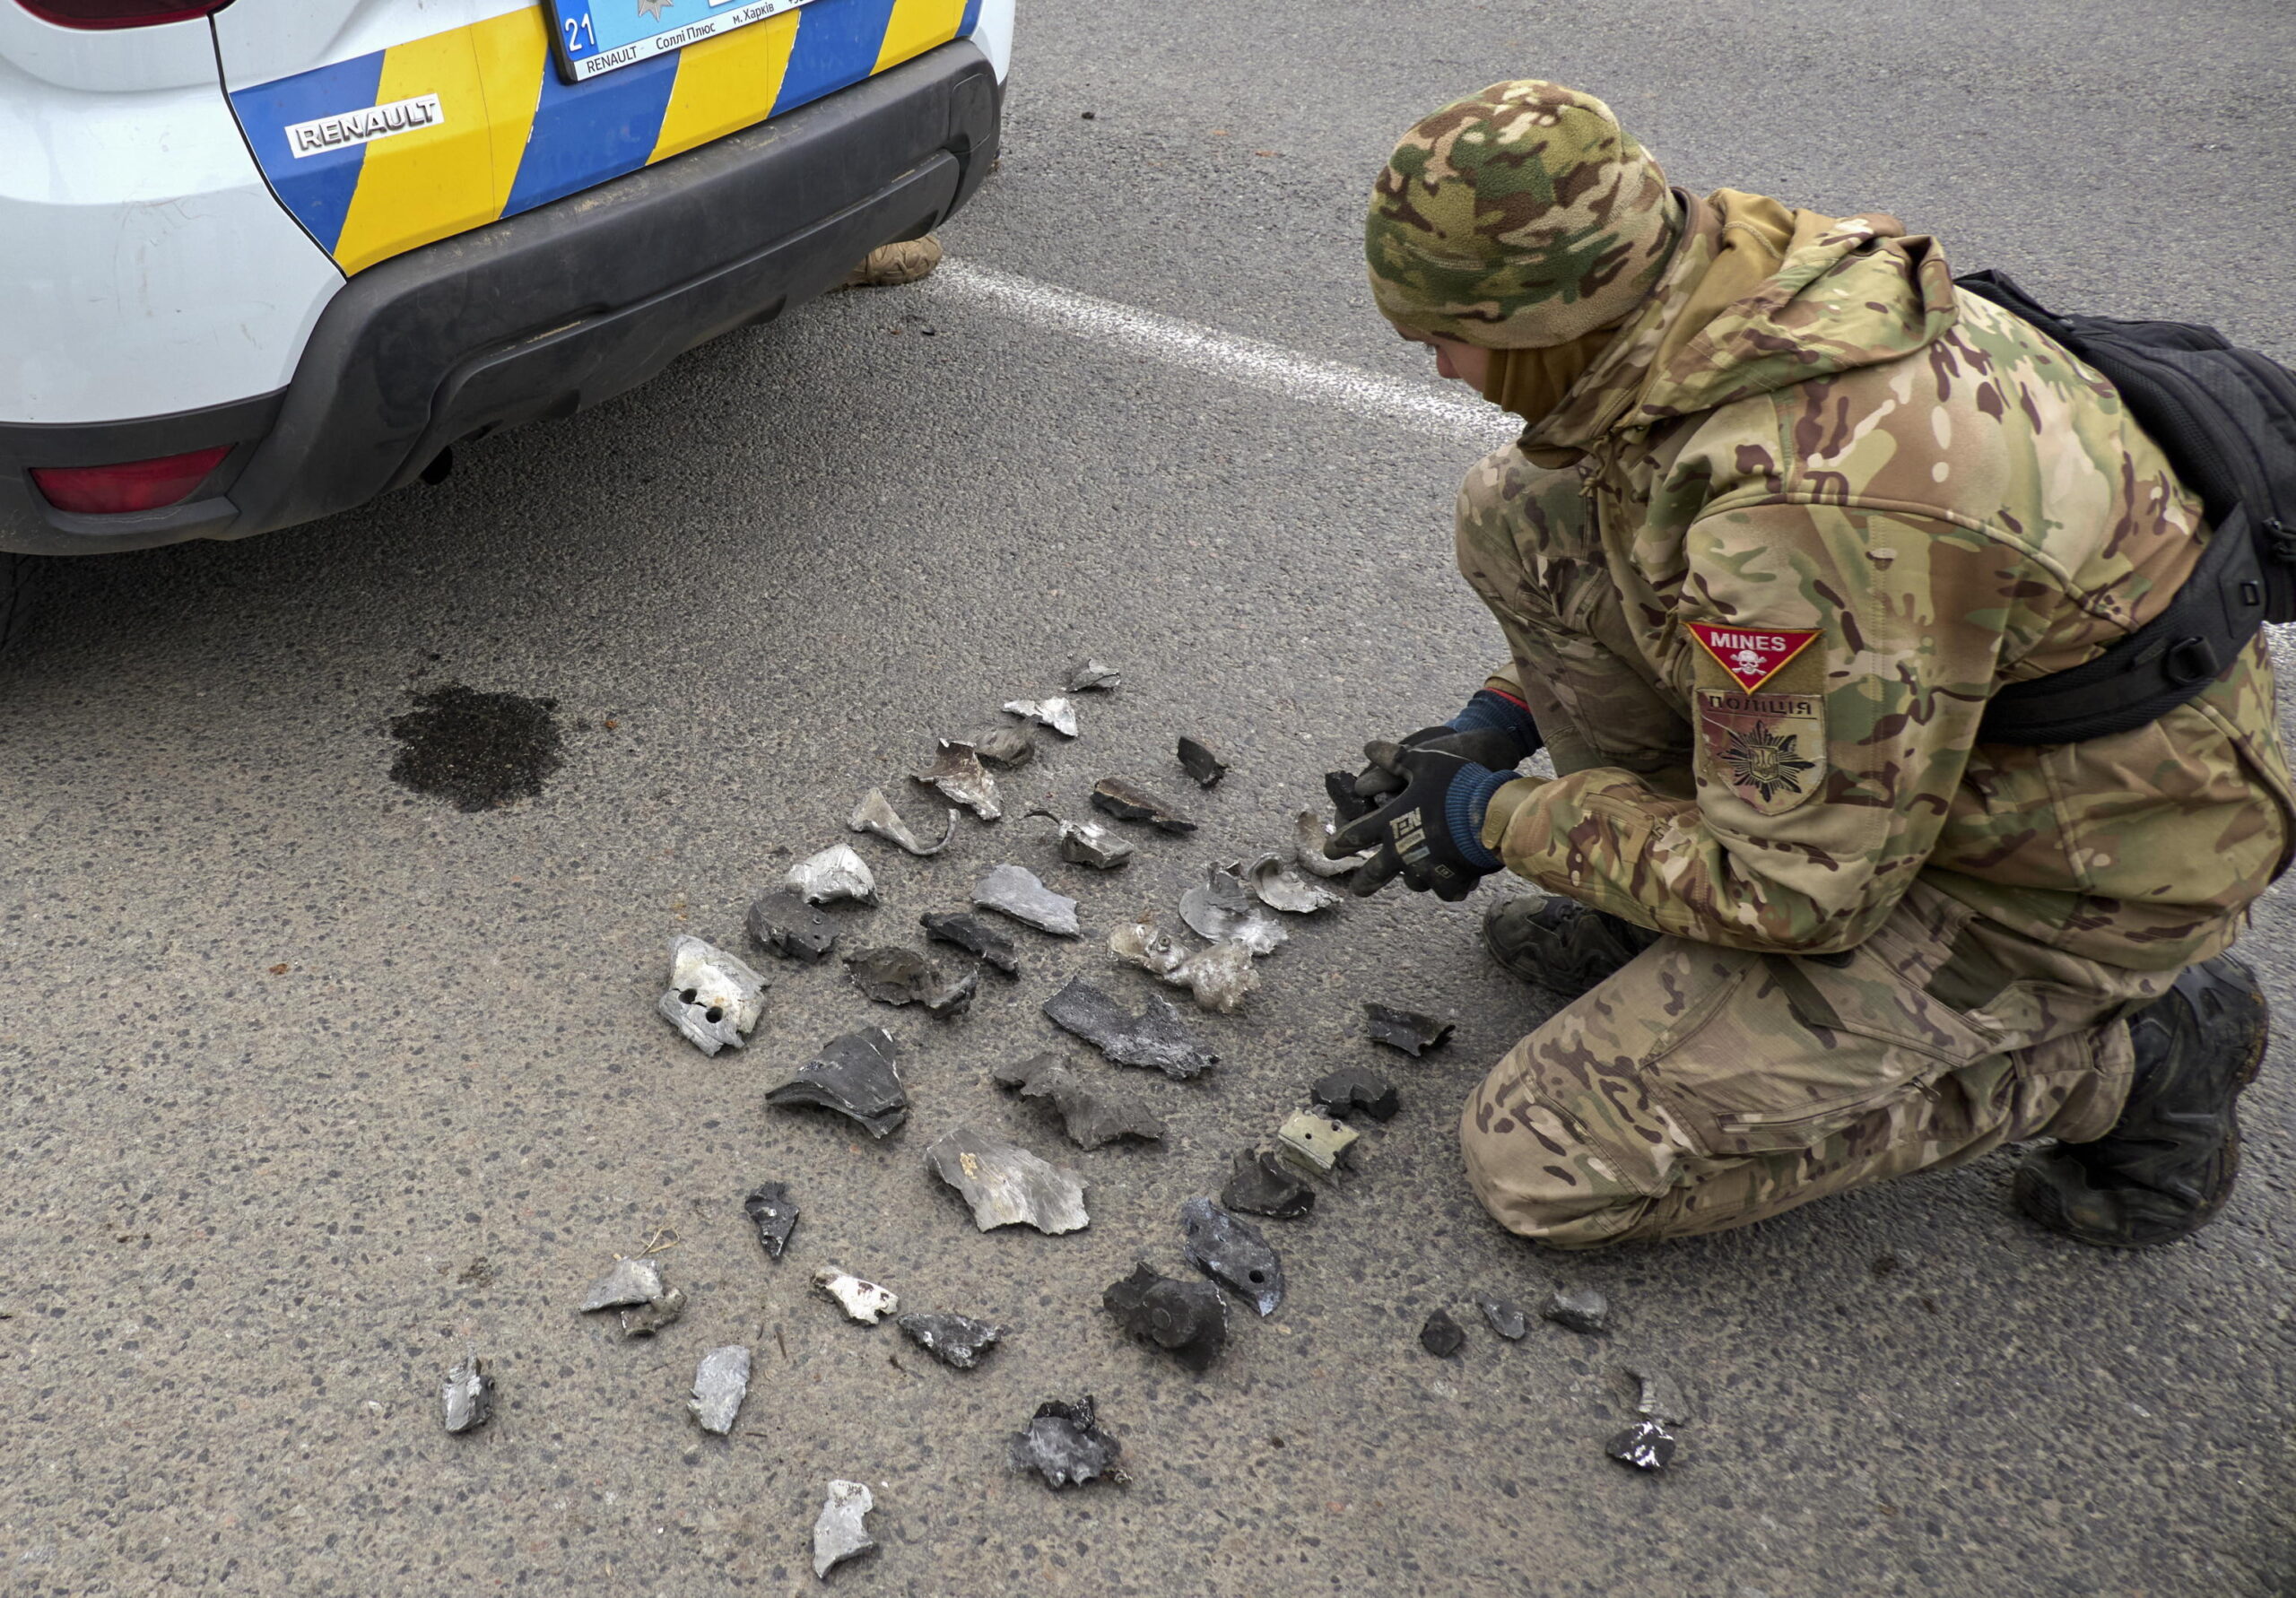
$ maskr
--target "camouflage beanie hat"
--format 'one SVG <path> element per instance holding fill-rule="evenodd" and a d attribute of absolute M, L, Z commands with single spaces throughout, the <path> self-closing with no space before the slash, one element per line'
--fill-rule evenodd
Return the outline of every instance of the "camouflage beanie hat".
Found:
<path fill-rule="evenodd" d="M 1626 317 L 1657 279 L 1681 228 L 1681 211 L 1657 161 L 1625 131 L 1604 101 L 1557 84 L 1526 79 L 1492 85 L 1424 117 L 1402 138 L 1376 183 L 1366 229 L 1367 258 L 1377 305 L 1389 319 L 1413 330 L 1492 348 L 1542 348 L 1562 344 Z"/>

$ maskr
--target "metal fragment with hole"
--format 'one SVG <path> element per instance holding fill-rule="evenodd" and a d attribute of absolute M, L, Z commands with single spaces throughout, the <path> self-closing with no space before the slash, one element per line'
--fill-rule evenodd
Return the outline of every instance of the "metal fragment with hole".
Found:
<path fill-rule="evenodd" d="M 983 821 L 996 821 L 1002 816 L 994 779 L 982 765 L 974 746 L 962 741 L 939 740 L 935 762 L 928 769 L 912 774 L 912 780 L 936 789 L 950 801 L 969 810 Z"/>
<path fill-rule="evenodd" d="M 767 979 L 734 956 L 696 937 L 680 936 L 673 940 L 670 986 L 657 1001 L 657 1012 L 698 1048 L 713 1056 L 725 1047 L 741 1047 L 761 1014 Z"/>
<path fill-rule="evenodd" d="M 1155 1344 L 1191 1370 L 1201 1374 L 1216 1360 L 1227 1342 L 1225 1302 L 1218 1289 L 1206 1281 L 1186 1281 L 1162 1276 L 1144 1262 L 1129 1275 L 1104 1290 L 1103 1304 L 1127 1331 Z"/>
<path fill-rule="evenodd" d="M 1091 1043 L 1115 1064 L 1158 1070 L 1177 1081 L 1195 1077 L 1217 1064 L 1219 1056 L 1201 1046 L 1186 1030 L 1173 1004 L 1158 994 L 1149 994 L 1141 1016 L 1128 1015 L 1110 995 L 1080 978 L 1074 978 L 1042 1006 L 1043 1013 L 1059 1026 Z"/>
<path fill-rule="evenodd" d="M 1049 1236 L 1082 1229 L 1090 1223 L 1083 1202 L 1083 1185 L 1074 1171 L 1054 1166 L 1028 1151 L 971 1126 L 957 1126 L 935 1142 L 926 1151 L 927 1161 L 936 1175 L 965 1199 L 981 1232 L 1022 1222 Z"/>
<path fill-rule="evenodd" d="M 1329 1175 L 1341 1168 L 1360 1134 L 1344 1123 L 1304 1110 L 1289 1116 L 1277 1132 L 1278 1147 L 1289 1158 L 1317 1173 Z"/>
<path fill-rule="evenodd" d="M 1216 943 L 1199 950 L 1187 950 L 1151 918 L 1119 925 L 1110 934 L 1109 950 L 1116 957 L 1152 972 L 1170 986 L 1188 990 L 1199 1007 L 1221 1013 L 1234 1013 L 1260 985 L 1250 949 L 1241 942 Z"/>
<path fill-rule="evenodd" d="M 848 900 L 872 906 L 877 902 L 874 878 L 866 864 L 850 846 L 839 843 L 792 865 L 785 879 L 786 886 L 802 897 L 810 905 Z"/>
<path fill-rule="evenodd" d="M 1281 1260 L 1259 1231 L 1205 1198 L 1198 1197 L 1185 1202 L 1179 1213 L 1184 1256 L 1199 1270 L 1249 1302 L 1262 1317 L 1272 1314 L 1281 1305 L 1286 1289 Z"/>
<path fill-rule="evenodd" d="M 927 846 L 912 830 L 881 789 L 872 788 L 862 799 L 848 822 L 851 830 L 882 837 L 911 855 L 927 858 L 943 851 L 955 835 L 959 812 L 953 808 L 947 809 L 944 836 L 936 842 Z"/>

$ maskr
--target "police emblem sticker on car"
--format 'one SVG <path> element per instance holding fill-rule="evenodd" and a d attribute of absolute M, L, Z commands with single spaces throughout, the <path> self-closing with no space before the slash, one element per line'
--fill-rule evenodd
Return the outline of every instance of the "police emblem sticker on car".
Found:
<path fill-rule="evenodd" d="M 292 157 L 299 159 L 414 130 L 442 125 L 445 119 L 439 96 L 435 92 L 369 107 L 352 109 L 288 126 L 283 129 Z"/>

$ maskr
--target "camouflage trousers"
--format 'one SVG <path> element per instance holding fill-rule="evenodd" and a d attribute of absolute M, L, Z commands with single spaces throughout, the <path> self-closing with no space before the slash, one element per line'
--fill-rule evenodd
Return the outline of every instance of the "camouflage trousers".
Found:
<path fill-rule="evenodd" d="M 2127 1094 L 2133 1062 L 2125 1016 L 2167 991 L 2177 972 L 2130 970 L 2054 951 L 2003 928 L 1918 878 L 1869 940 L 1847 953 L 1805 957 L 1763 954 L 1666 937 L 1519 1042 L 1469 1099 L 1460 1126 L 1466 1171 L 1482 1203 L 1509 1229 L 1565 1248 L 1684 1236 L 1752 1223 L 1818 1198 L 1923 1170 L 1947 1170 L 2009 1142 L 2045 1135 L 2082 1142 L 2108 1132 Z M 1459 563 L 1506 631 L 1513 661 L 1500 675 L 1522 688 L 1562 773 L 1599 765 L 1626 767 L 1659 787 L 1692 792 L 1688 725 L 1640 673 L 1623 638 L 1625 596 L 1590 546 L 1592 520 L 1573 473 L 1536 473 L 1509 449 L 1478 465 L 1460 496 Z"/>

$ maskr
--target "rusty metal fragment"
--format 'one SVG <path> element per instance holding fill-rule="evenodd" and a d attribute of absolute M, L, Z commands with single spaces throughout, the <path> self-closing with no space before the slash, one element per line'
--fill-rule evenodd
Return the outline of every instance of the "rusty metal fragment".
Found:
<path fill-rule="evenodd" d="M 447 1431 L 457 1434 L 467 1432 L 485 1424 L 491 1417 L 495 1399 L 495 1379 L 486 1369 L 486 1361 L 474 1353 L 452 1366 L 441 1386 L 443 1423 Z"/>
<path fill-rule="evenodd" d="M 1010 978 L 1020 975 L 1017 945 L 1011 937 L 972 914 L 925 912 L 919 921 L 928 938 L 965 950 Z"/>
<path fill-rule="evenodd" d="M 1280 1306 L 1285 1291 L 1284 1274 L 1276 1253 L 1257 1229 L 1210 1201 L 1200 1197 L 1185 1202 L 1178 1216 L 1184 1238 L 1183 1254 L 1191 1264 L 1251 1303 L 1260 1316 L 1269 1316 Z"/>
<path fill-rule="evenodd" d="M 983 877 L 973 890 L 972 902 L 1055 935 L 1077 937 L 1081 930 L 1076 917 L 1077 901 L 1050 890 L 1031 873 L 1017 865 L 1000 863 Z"/>
<path fill-rule="evenodd" d="M 876 903 L 875 882 L 868 866 L 850 846 L 839 843 L 793 865 L 786 877 L 786 885 L 812 905 L 849 899 L 869 906 Z"/>
<path fill-rule="evenodd" d="M 1196 830 L 1197 823 L 1164 800 L 1119 777 L 1101 778 L 1091 793 L 1092 806 L 1122 821 L 1144 822 L 1168 833 L 1185 834 Z"/>
<path fill-rule="evenodd" d="M 995 781 L 982 765 L 973 744 L 959 741 L 939 740 L 936 762 L 926 771 L 912 773 L 912 780 L 936 789 L 945 797 L 968 810 L 985 821 L 995 821 L 1001 818 Z"/>
<path fill-rule="evenodd" d="M 907 1119 L 909 1105 L 895 1061 L 897 1045 L 884 1029 L 873 1028 L 837 1038 L 825 1045 L 818 1056 L 766 1095 L 766 1103 L 771 1107 L 815 1106 L 832 1109 L 858 1122 L 878 1139 L 897 1129 Z"/>
<path fill-rule="evenodd" d="M 1081 1229 L 1090 1223 L 1083 1201 L 1083 1185 L 1074 1172 L 1050 1164 L 1027 1151 L 970 1126 L 958 1126 L 934 1142 L 927 1151 L 927 1161 L 942 1180 L 958 1191 L 970 1207 L 978 1231 L 1023 1222 L 1049 1236 Z"/>
<path fill-rule="evenodd" d="M 1456 1028 L 1456 1018 L 1441 1018 L 1366 1002 L 1369 1036 L 1374 1040 L 1418 1058 L 1429 1050 L 1442 1047 Z"/>
<path fill-rule="evenodd" d="M 1210 1368 L 1225 1346 L 1227 1332 L 1224 1299 L 1212 1283 L 1168 1279 L 1143 1262 L 1131 1275 L 1106 1288 L 1102 1301 L 1128 1332 L 1152 1342 L 1198 1374 Z"/>
<path fill-rule="evenodd" d="M 699 1363 L 688 1407 L 702 1431 L 723 1436 L 730 1432 L 744 1401 L 751 1371 L 751 1352 L 745 1346 L 735 1345 L 710 1350 Z"/>
<path fill-rule="evenodd" d="M 881 836 L 913 855 L 927 858 L 943 851 L 953 838 L 958 823 L 958 812 L 952 807 L 946 812 L 946 823 L 943 838 L 928 846 L 917 837 L 881 789 L 873 788 L 863 797 L 848 821 L 850 830 Z"/>
<path fill-rule="evenodd" d="M 907 1336 L 940 1361 L 958 1369 L 972 1369 L 1005 1334 L 1005 1328 L 959 1314 L 907 1314 L 898 1316 L 896 1325 Z"/>
<path fill-rule="evenodd" d="M 1040 1405 L 1024 1430 L 1013 1437 L 1011 1455 L 1013 1469 L 1036 1471 L 1055 1489 L 1102 1478 L 1122 1484 L 1127 1478 L 1116 1463 L 1122 1451 L 1119 1442 L 1098 1425 L 1092 1396 L 1087 1395 L 1076 1405 L 1051 1400 Z"/>
<path fill-rule="evenodd" d="M 745 922 L 748 934 L 754 942 L 784 957 L 815 962 L 829 953 L 839 932 L 834 921 L 812 907 L 801 892 L 786 887 L 762 895 L 751 905 Z"/>
<path fill-rule="evenodd" d="M 1150 994 L 1141 1016 L 1128 1016 L 1109 994 L 1076 977 L 1043 1005 L 1043 1012 L 1057 1025 L 1091 1043 L 1115 1064 L 1156 1069 L 1177 1081 L 1192 1078 L 1218 1063 L 1218 1055 L 1202 1047 L 1184 1030 L 1175 1008 L 1160 995 Z"/>
<path fill-rule="evenodd" d="M 849 976 L 863 994 L 873 1000 L 897 1007 L 916 1003 L 937 1019 L 948 1019 L 966 1012 L 978 989 L 978 970 L 967 970 L 952 978 L 918 951 L 895 945 L 856 950 L 844 957 Z"/>
<path fill-rule="evenodd" d="M 1311 1212 L 1317 1193 L 1271 1149 L 1252 1149 L 1237 1153 L 1230 1180 L 1221 1194 L 1221 1203 L 1228 1209 L 1278 1219 L 1297 1219 Z"/>
<path fill-rule="evenodd" d="M 1313 876 L 1328 879 L 1348 875 L 1370 860 L 1371 851 L 1363 851 L 1335 861 L 1325 855 L 1325 847 L 1335 835 L 1335 829 L 1315 811 L 1299 811 L 1295 823 L 1293 845 L 1296 864 Z"/>
<path fill-rule="evenodd" d="M 1205 882 L 1185 891 L 1179 902 L 1179 915 L 1190 928 L 1213 943 L 1239 942 L 1255 955 L 1267 954 L 1288 940 L 1289 934 L 1278 919 L 1263 906 L 1234 868 L 1207 864 Z"/>
<path fill-rule="evenodd" d="M 1207 790 L 1216 786 L 1227 773 L 1228 767 L 1205 745 L 1191 737 L 1181 736 L 1177 743 L 1176 758 L 1186 772 L 1199 786 Z"/>
<path fill-rule="evenodd" d="M 714 1055 L 726 1047 L 741 1047 L 761 1014 L 766 979 L 735 957 L 700 939 L 682 935 L 672 942 L 673 963 L 669 987 L 657 1001 L 657 1012 L 707 1055 Z"/>
<path fill-rule="evenodd" d="M 1021 1099 L 1048 1099 L 1059 1115 L 1067 1135 L 1077 1145 L 1089 1151 L 1127 1137 L 1147 1141 L 1161 1140 L 1164 1134 L 1163 1123 L 1129 1096 L 1091 1089 L 1070 1069 L 1059 1055 L 1048 1052 L 993 1070 L 993 1078 L 1003 1086 L 1018 1090 Z"/>
<path fill-rule="evenodd" d="M 1065 737 L 1074 739 L 1079 735 L 1079 725 L 1074 704 L 1065 698 L 1055 697 L 1040 700 L 1015 700 L 1005 703 L 1002 708 L 1004 712 L 1046 726 Z"/>

